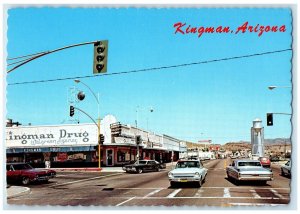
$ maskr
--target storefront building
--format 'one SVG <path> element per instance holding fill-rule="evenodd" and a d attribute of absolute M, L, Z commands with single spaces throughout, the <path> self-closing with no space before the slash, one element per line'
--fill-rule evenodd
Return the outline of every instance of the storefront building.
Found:
<path fill-rule="evenodd" d="M 53 168 L 66 167 L 99 167 L 98 140 L 98 130 L 96 124 L 70 124 L 68 125 L 46 126 L 28 126 L 6 127 L 6 144 L 7 162 L 29 162 L 35 167 L 44 167 L 45 161 L 50 161 Z M 164 163 L 178 160 L 180 153 L 186 150 L 185 143 L 170 136 L 157 134 L 119 123 L 113 115 L 107 115 L 101 122 L 100 133 L 104 135 L 104 142 L 100 147 L 100 152 L 101 166 L 121 166 L 143 159 L 151 159 Z M 141 139 L 137 145 L 137 135 Z"/>
<path fill-rule="evenodd" d="M 53 167 L 61 165 L 68 165 L 72 166 L 74 162 L 92 162 L 95 160 L 97 141 L 98 141 L 97 134 L 97 127 L 93 124 L 72 124 L 70 125 L 48 126 L 29 126 L 7 127 L 6 130 L 6 146 L 7 162 L 28 162 L 37 167 L 43 166 L 45 161 L 51 161 L 54 165 Z"/>

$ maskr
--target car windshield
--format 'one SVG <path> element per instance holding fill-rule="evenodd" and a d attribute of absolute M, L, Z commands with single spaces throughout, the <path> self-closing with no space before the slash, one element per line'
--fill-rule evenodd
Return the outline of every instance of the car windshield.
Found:
<path fill-rule="evenodd" d="M 33 169 L 29 164 L 17 164 L 12 166 L 14 167 L 13 168 L 16 170 Z"/>
<path fill-rule="evenodd" d="M 196 161 L 181 161 L 177 163 L 176 168 L 199 168 L 200 166 L 200 162 Z"/>
<path fill-rule="evenodd" d="M 253 162 L 255 161 L 251 162 L 238 162 L 238 166 L 253 166 L 258 167 L 256 166 L 261 166 L 261 163 L 259 162 L 255 162 L 257 161 Z"/>
<path fill-rule="evenodd" d="M 136 161 L 135 164 L 147 164 L 147 161 Z"/>

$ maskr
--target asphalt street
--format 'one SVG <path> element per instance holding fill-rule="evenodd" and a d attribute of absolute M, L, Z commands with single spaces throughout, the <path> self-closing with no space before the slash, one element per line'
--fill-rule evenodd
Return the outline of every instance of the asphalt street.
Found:
<path fill-rule="evenodd" d="M 51 180 L 46 184 L 32 184 L 28 186 L 31 190 L 29 194 L 7 199 L 8 205 L 45 205 L 76 206 L 80 205 L 85 206 L 89 206 L 93 205 L 98 206 L 128 207 L 133 206 L 189 206 L 198 207 L 209 206 L 224 207 L 247 206 L 286 206 L 290 201 L 290 183 L 291 179 L 280 175 L 280 166 L 273 164 L 272 169 L 274 173 L 274 180 L 267 182 L 266 186 L 259 183 L 249 182 L 244 182 L 238 185 L 227 179 L 225 168 L 230 163 L 230 159 L 210 160 L 203 165 L 208 169 L 206 181 L 200 189 L 197 185 L 183 183 L 174 187 L 170 187 L 169 181 L 167 175 L 172 166 L 158 172 L 151 172 L 139 174 L 132 174 L 116 172 L 58 172 L 57 177 Z"/>

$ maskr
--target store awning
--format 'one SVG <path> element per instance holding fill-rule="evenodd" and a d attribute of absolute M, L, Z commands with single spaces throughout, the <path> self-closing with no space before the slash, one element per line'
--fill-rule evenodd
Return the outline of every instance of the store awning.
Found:
<path fill-rule="evenodd" d="M 6 151 L 7 154 L 18 153 L 32 153 L 49 152 L 70 152 L 95 151 L 95 146 L 82 146 L 78 147 L 48 147 L 30 148 L 7 148 Z"/>

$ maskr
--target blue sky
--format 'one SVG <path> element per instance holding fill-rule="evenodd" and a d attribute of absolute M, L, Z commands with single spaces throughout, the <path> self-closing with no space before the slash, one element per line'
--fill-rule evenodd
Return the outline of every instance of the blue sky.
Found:
<path fill-rule="evenodd" d="M 112 73 L 197 62 L 288 49 L 292 46 L 292 24 L 291 11 L 287 9 L 203 9 L 163 9 L 65 8 L 15 8 L 8 11 L 7 50 L 9 58 L 54 49 L 73 44 L 105 39 L 109 40 L 108 73 Z M 271 91 L 266 88 L 271 85 L 291 86 L 291 51 L 284 52 L 196 65 L 119 75 L 100 76 L 82 79 L 96 93 L 100 93 L 100 111 L 101 117 L 112 113 L 122 123 L 134 125 L 136 118 L 136 107 L 140 106 L 138 117 L 138 125 L 143 128 L 148 128 L 157 133 L 170 135 L 184 140 L 195 141 L 209 138 L 215 143 L 223 144 L 231 141 L 250 140 L 250 129 L 255 118 L 261 118 L 265 129 L 265 138 L 289 137 L 291 133 L 290 116 L 274 115 L 274 126 L 266 127 L 266 113 L 271 112 L 291 113 L 291 88 L 279 88 Z M 74 80 L 65 80 L 42 83 L 11 85 L 7 85 L 7 117 L 25 124 L 40 125 L 68 123 L 69 115 L 68 88 L 75 86 Z M 7 84 L 31 81 L 54 79 L 92 75 L 93 45 L 87 45 L 70 49 L 51 54 L 31 62 L 15 70 L 7 75 Z M 194 34 L 175 34 L 174 23 L 181 22 L 196 26 L 230 26 L 231 29 L 235 29 L 247 21 L 252 25 L 286 25 L 286 33 L 265 33 L 259 37 L 257 33 L 231 34 L 204 34 L 199 38 Z M 95 117 L 97 116 L 97 106 L 93 97 L 84 85 L 75 85 L 86 93 L 86 99 L 76 105 Z M 89 118 L 76 112 L 77 116 L 81 122 L 90 122 Z M 155 110 L 151 114 L 148 110 L 150 106 Z"/>

